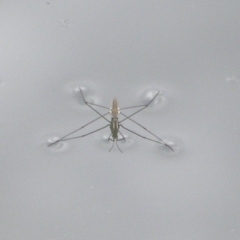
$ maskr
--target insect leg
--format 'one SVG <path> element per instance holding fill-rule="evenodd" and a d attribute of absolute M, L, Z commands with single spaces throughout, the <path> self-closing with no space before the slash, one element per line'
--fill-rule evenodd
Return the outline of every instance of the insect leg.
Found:
<path fill-rule="evenodd" d="M 128 116 L 128 118 L 125 118 L 122 120 L 118 122 L 121 123 L 126 120 L 130 117 L 138 113 L 148 107 L 151 103 L 151 101 L 152 103 L 155 98 L 156 98 L 160 91 L 159 90 L 155 96 L 154 96 L 152 100 L 150 100 L 148 104 L 142 106 L 144 107 L 142 108 Z"/>
<path fill-rule="evenodd" d="M 123 153 L 121 149 L 119 148 L 117 140 L 116 143 L 117 147 L 121 153 Z"/>
<path fill-rule="evenodd" d="M 126 140 L 122 133 L 118 130 L 120 134 L 122 137 L 123 138 L 119 140 L 125 139 L 123 140 L 127 141 Z"/>
<path fill-rule="evenodd" d="M 90 105 L 90 103 L 86 101 L 84 96 L 80 87 L 79 88 L 79 89 L 83 98 L 84 101 L 87 106 L 88 106 L 94 111 L 108 122 L 110 123 L 111 122 L 100 113 Z"/>
<path fill-rule="evenodd" d="M 104 106 L 92 103 L 88 102 L 87 103 L 91 105 L 92 105 L 103 108 L 108 109 L 110 108 Z"/>
<path fill-rule="evenodd" d="M 112 134 L 111 132 L 108 138 L 108 141 L 113 140 L 111 138 Z"/>
<path fill-rule="evenodd" d="M 121 114 L 125 117 L 129 119 L 129 120 L 133 122 L 142 128 L 146 131 L 150 133 L 151 135 L 155 137 L 159 140 L 164 144 L 166 143 L 160 138 L 156 135 L 150 131 L 142 125 L 137 122 L 124 114 L 122 112 L 119 114 Z"/>
<path fill-rule="evenodd" d="M 110 152 L 114 146 L 115 142 L 115 141 L 112 140 L 113 143 L 112 146 L 109 151 Z"/>
<path fill-rule="evenodd" d="M 144 139 L 154 142 L 165 145 L 166 146 L 172 150 L 174 153 L 174 149 L 166 143 L 161 141 L 161 142 L 148 138 L 137 133 L 127 128 L 122 125 L 121 126 L 121 127 L 130 132 L 131 132 L 136 135 Z"/>
<path fill-rule="evenodd" d="M 95 121 L 101 119 L 102 117 L 101 116 L 91 121 L 77 129 L 65 135 L 56 141 L 52 143 L 49 144 L 48 147 L 62 140 L 72 134 L 84 128 Z M 106 113 L 102 116 L 105 116 L 110 113 Z"/>
<path fill-rule="evenodd" d="M 83 135 L 69 138 L 61 139 L 63 140 L 58 140 L 58 143 L 60 141 L 64 141 L 76 139 L 84 137 L 94 133 L 103 129 L 110 126 L 109 125 L 109 124 L 105 126 L 95 130 Z"/>
<path fill-rule="evenodd" d="M 125 107 L 121 108 L 121 110 L 124 109 L 128 109 L 140 107 L 145 107 L 147 105 L 139 105 L 135 106 Z"/>

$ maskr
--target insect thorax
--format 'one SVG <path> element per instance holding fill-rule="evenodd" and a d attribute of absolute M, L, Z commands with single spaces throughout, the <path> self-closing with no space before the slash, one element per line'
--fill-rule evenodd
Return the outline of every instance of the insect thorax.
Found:
<path fill-rule="evenodd" d="M 118 118 L 119 113 L 120 115 L 120 110 L 118 106 L 118 102 L 116 98 L 114 98 L 112 102 L 112 108 L 110 110 L 110 114 L 111 114 L 113 118 Z"/>

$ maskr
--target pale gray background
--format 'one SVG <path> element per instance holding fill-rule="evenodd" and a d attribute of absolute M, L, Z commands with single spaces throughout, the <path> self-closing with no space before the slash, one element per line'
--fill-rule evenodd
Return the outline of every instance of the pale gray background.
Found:
<path fill-rule="evenodd" d="M 87 240 L 153 240 L 204 239 L 233 240 L 240 239 L 240 134 L 240 97 L 239 93 L 240 63 L 240 3 L 236 1 L 178 1 L 124 0 L 118 1 L 96 0 L 71 0 L 67 1 L 53 0 L 1 0 L 0 5 L 0 104 L 1 108 L 0 129 L 1 136 L 0 147 L 1 176 L 0 180 L 1 204 L 0 240 L 76 240 L 80 239 Z M 157 102 L 134 118 L 175 147 L 176 151 L 172 153 L 158 144 L 146 141 L 124 131 L 128 138 L 126 143 L 119 144 L 124 153 L 120 153 L 116 147 L 109 153 L 110 144 L 105 139 L 109 133 L 108 129 L 85 138 L 56 145 L 51 148 L 46 147 L 47 142 L 72 130 L 98 116 L 85 106 L 77 90 L 78 86 L 84 87 L 87 99 L 110 107 L 112 97 L 118 97 L 120 106 L 143 104 L 157 89 L 162 90 Z M 102 119 L 82 132 L 87 132 L 107 124 Z M 124 124 L 147 136 L 142 130 L 130 123 Z"/>

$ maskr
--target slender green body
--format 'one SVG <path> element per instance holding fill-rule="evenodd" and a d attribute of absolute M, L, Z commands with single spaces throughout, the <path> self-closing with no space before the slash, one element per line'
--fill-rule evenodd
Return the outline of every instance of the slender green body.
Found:
<path fill-rule="evenodd" d="M 114 141 L 118 141 L 118 134 L 120 126 L 118 119 L 118 117 L 120 113 L 120 112 L 117 99 L 115 97 L 112 102 L 112 108 L 110 109 L 110 113 L 112 116 L 110 125 L 112 140 Z"/>
<path fill-rule="evenodd" d="M 112 137 L 114 141 L 117 140 L 118 142 L 118 134 L 120 126 L 117 118 L 113 118 L 112 116 L 110 125 L 111 133 Z"/>

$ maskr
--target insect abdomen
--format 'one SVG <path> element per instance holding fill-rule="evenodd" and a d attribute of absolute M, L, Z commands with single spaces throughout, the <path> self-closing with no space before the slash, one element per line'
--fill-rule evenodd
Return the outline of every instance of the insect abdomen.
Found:
<path fill-rule="evenodd" d="M 113 118 L 112 117 L 110 127 L 113 139 L 118 139 L 118 135 L 119 129 L 120 128 L 118 120 L 117 120 Z"/>

